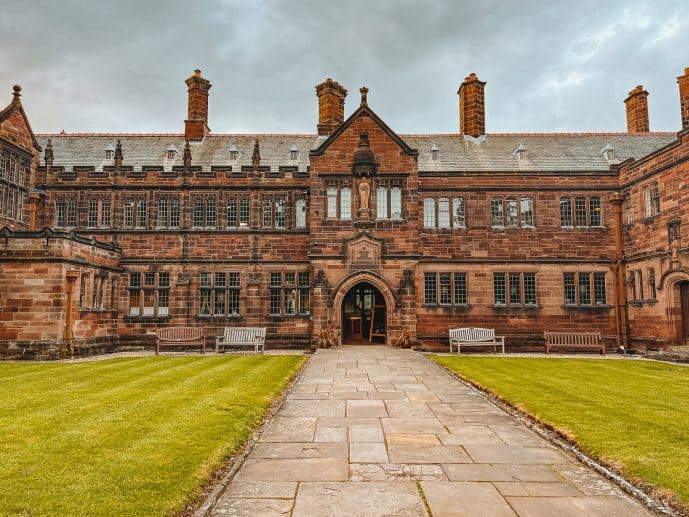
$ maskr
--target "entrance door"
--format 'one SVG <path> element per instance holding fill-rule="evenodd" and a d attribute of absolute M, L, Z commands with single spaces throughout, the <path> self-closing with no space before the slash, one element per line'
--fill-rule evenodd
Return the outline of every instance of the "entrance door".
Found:
<path fill-rule="evenodd" d="M 682 332 L 683 343 L 685 346 L 689 346 L 689 282 L 684 282 L 680 284 L 681 308 L 681 315 L 683 334 Z"/>
<path fill-rule="evenodd" d="M 378 289 L 368 283 L 360 283 L 355 286 L 345 295 L 342 305 L 342 330 L 343 342 L 354 343 L 385 343 L 387 330 L 387 312 L 384 298 Z"/>

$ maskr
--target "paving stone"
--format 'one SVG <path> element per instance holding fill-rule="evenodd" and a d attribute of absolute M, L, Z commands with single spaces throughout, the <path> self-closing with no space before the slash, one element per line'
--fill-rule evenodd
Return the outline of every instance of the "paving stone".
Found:
<path fill-rule="evenodd" d="M 368 392 L 368 399 L 394 400 L 400 400 L 408 398 L 405 392 L 395 391 L 377 391 L 375 392 Z"/>
<path fill-rule="evenodd" d="M 381 421 L 385 433 L 430 433 L 435 434 L 447 432 L 446 428 L 443 426 L 437 418 L 412 417 L 414 418 L 382 418 Z"/>
<path fill-rule="evenodd" d="M 368 399 L 368 392 L 350 391 L 352 392 L 331 392 L 329 395 L 330 399 L 352 400 L 363 399 Z"/>
<path fill-rule="evenodd" d="M 388 400 L 386 404 L 388 411 L 390 417 L 404 418 L 413 417 L 423 417 L 432 418 L 436 416 L 428 407 L 425 403 L 412 403 L 405 401 Z"/>
<path fill-rule="evenodd" d="M 385 440 L 388 444 L 425 446 L 440 445 L 440 442 L 435 434 L 411 433 L 390 433 L 385 435 Z"/>
<path fill-rule="evenodd" d="M 325 417 L 318 420 L 319 426 L 334 427 L 350 427 L 359 426 L 372 427 L 380 424 L 380 419 L 371 417 Z"/>
<path fill-rule="evenodd" d="M 535 446 L 547 443 L 546 441 L 528 429 L 522 426 L 499 426 L 491 425 L 490 427 L 503 442 L 508 445 L 526 446 L 533 445 Z"/>
<path fill-rule="evenodd" d="M 500 464 L 495 465 L 491 464 L 446 464 L 443 468 L 448 475 L 450 480 L 457 481 L 493 481 L 497 482 L 504 481 L 513 481 L 517 480 L 526 481 L 553 482 L 558 482 L 562 480 L 554 470 L 548 465 L 522 465 Z"/>
<path fill-rule="evenodd" d="M 560 474 L 563 477 L 574 484 L 585 494 L 599 496 L 603 495 L 614 496 L 621 496 L 623 493 L 621 489 L 593 471 L 579 464 L 568 463 L 553 466 Z"/>
<path fill-rule="evenodd" d="M 317 480 L 324 481 L 330 480 L 334 481 L 347 480 L 349 476 L 348 462 L 346 458 L 304 458 L 302 459 L 247 459 L 236 478 L 242 481 L 313 481 Z"/>
<path fill-rule="evenodd" d="M 413 482 L 395 481 L 394 482 L 310 483 L 302 483 L 299 488 L 294 508 L 293 516 L 334 516 L 367 517 L 378 515 L 418 517 L 425 514 L 425 509 L 422 501 Z"/>
<path fill-rule="evenodd" d="M 350 466 L 350 481 L 381 481 L 404 480 L 447 480 L 448 478 L 441 465 L 429 464 L 398 464 L 386 463 L 382 464 L 378 463 L 352 463 Z"/>
<path fill-rule="evenodd" d="M 316 424 L 318 419 L 314 417 L 290 417 L 276 416 L 270 422 L 266 430 L 259 438 L 260 441 L 279 442 L 305 442 L 312 441 L 314 436 Z"/>
<path fill-rule="evenodd" d="M 548 482 L 544 483 L 538 482 L 531 482 L 513 481 L 511 482 L 496 482 L 495 485 L 503 496 L 546 496 L 550 497 L 559 496 L 564 497 L 571 496 L 575 497 L 583 495 L 574 485 L 564 482 Z"/>
<path fill-rule="evenodd" d="M 360 417 L 387 417 L 388 413 L 383 400 L 352 400 L 347 401 L 346 416 L 355 418 Z"/>
<path fill-rule="evenodd" d="M 553 448 L 543 447 L 524 447 L 508 446 L 486 445 L 466 445 L 464 448 L 475 463 L 489 463 L 548 464 L 561 463 L 565 458 L 564 454 Z"/>
<path fill-rule="evenodd" d="M 442 434 L 438 435 L 439 439 L 445 444 L 452 445 L 504 445 L 504 443 L 491 429 L 486 426 L 477 426 L 446 426 L 451 434 Z"/>
<path fill-rule="evenodd" d="M 367 443 L 384 442 L 384 436 L 380 425 L 375 427 L 349 427 L 349 442 L 363 442 Z"/>
<path fill-rule="evenodd" d="M 539 517 L 552 515 L 559 517 L 604 516 L 647 517 L 652 515 L 638 503 L 628 498 L 599 496 L 599 497 L 587 496 L 583 497 L 506 497 L 507 500 L 521 517 Z"/>
<path fill-rule="evenodd" d="M 254 499 L 242 498 L 238 499 L 226 498 L 221 501 L 213 510 L 213 515 L 226 516 L 238 516 L 245 517 L 248 515 L 259 515 L 263 517 L 284 516 L 289 516 L 292 509 L 293 503 L 293 499 Z"/>
<path fill-rule="evenodd" d="M 421 485 L 433 517 L 453 516 L 490 517 L 514 516 L 515 514 L 505 500 L 499 493 L 494 486 L 488 483 L 422 481 Z"/>
<path fill-rule="evenodd" d="M 349 443 L 349 458 L 351 463 L 387 463 L 389 462 L 387 450 L 384 443 L 355 443 Z"/>
<path fill-rule="evenodd" d="M 314 442 L 347 442 L 347 427 L 329 427 L 318 425 L 314 437 Z"/>
<path fill-rule="evenodd" d="M 281 409 L 281 416 L 288 417 L 338 417 L 345 416 L 345 407 L 346 401 L 342 400 L 287 400 Z"/>
<path fill-rule="evenodd" d="M 250 498 L 254 499 L 259 498 L 282 499 L 287 498 L 294 498 L 296 493 L 297 486 L 297 482 L 240 482 L 230 484 L 226 493 L 230 498 Z"/>
<path fill-rule="evenodd" d="M 316 443 L 284 443 L 258 442 L 251 452 L 250 457 L 255 458 L 348 458 L 347 443 L 330 443 L 326 442 Z"/>
<path fill-rule="evenodd" d="M 431 392 L 411 392 L 407 394 L 408 399 L 412 402 L 416 402 L 431 403 L 440 402 L 440 400 L 436 394 Z"/>
<path fill-rule="evenodd" d="M 466 463 L 471 463 L 471 459 L 467 455 L 461 446 L 443 445 L 397 445 L 389 444 L 388 449 L 391 462 L 396 463 Z"/>

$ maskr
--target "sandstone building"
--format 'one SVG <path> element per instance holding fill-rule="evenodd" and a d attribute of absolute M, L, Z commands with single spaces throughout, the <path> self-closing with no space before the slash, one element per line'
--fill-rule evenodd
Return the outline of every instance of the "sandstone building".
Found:
<path fill-rule="evenodd" d="M 405 330 L 425 342 L 446 342 L 448 326 L 494 327 L 512 350 L 540 345 L 544 330 L 600 330 L 610 347 L 661 348 L 689 343 L 689 98 L 689 67 L 679 79 L 682 129 L 676 133 L 650 132 L 646 91 L 640 85 L 627 96 L 627 133 L 547 134 L 486 134 L 484 83 L 471 73 L 459 87 L 459 131 L 454 134 L 399 135 L 368 104 L 368 89 L 361 88 L 358 108 L 345 120 L 346 89 L 330 78 L 316 87 L 318 118 L 315 135 L 248 135 L 211 133 L 208 102 L 211 85 L 197 70 L 188 80 L 188 116 L 181 134 L 33 134 L 16 85 L 12 102 L 0 114 L 0 355 L 7 357 L 51 357 L 71 347 L 75 354 L 150 342 L 157 327 L 171 325 L 202 326 L 209 340 L 226 326 L 267 326 L 269 346 L 303 346 L 322 328 L 331 328 L 340 340 L 363 339 L 391 345 Z"/>

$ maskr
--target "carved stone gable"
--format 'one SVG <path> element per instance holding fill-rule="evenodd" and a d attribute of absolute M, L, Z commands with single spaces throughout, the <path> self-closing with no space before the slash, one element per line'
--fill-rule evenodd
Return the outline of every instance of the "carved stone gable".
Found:
<path fill-rule="evenodd" d="M 348 242 L 346 252 L 347 260 L 352 266 L 369 267 L 374 267 L 379 265 L 382 252 L 382 247 L 380 242 L 367 236 L 362 236 L 354 240 Z"/>

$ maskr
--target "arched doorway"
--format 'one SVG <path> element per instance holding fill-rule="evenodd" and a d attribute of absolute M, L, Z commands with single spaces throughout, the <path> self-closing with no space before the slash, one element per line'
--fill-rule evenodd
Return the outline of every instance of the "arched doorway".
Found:
<path fill-rule="evenodd" d="M 683 281 L 676 284 L 679 292 L 679 303 L 680 313 L 678 318 L 679 322 L 680 345 L 689 346 L 689 281 Z"/>
<path fill-rule="evenodd" d="M 385 344 L 387 335 L 387 305 L 383 294 L 374 286 L 367 282 L 360 282 L 348 290 L 343 299 L 341 307 L 341 334 L 343 343 L 378 343 Z"/>

